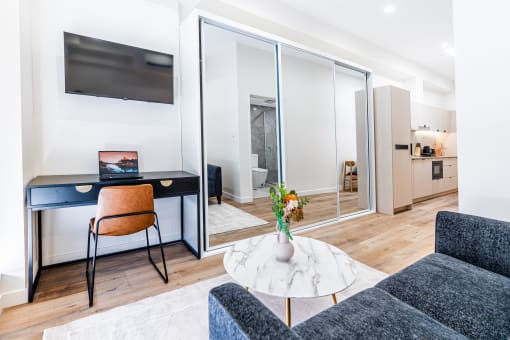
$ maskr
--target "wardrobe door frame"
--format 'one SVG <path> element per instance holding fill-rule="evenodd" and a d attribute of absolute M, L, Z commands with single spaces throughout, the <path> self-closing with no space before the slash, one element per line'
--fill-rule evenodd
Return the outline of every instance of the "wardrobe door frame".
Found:
<path fill-rule="evenodd" d="M 332 62 L 333 91 L 336 95 L 335 70 L 336 65 L 365 74 L 367 127 L 368 183 L 368 209 L 344 215 L 341 215 L 339 196 L 339 180 L 340 166 L 338 162 L 338 141 L 336 127 L 337 116 L 335 103 L 333 103 L 335 127 L 335 144 L 337 195 L 337 217 L 296 228 L 291 232 L 298 233 L 351 219 L 376 212 L 375 189 L 375 169 L 374 136 L 373 98 L 372 87 L 372 74 L 370 70 L 364 67 L 344 60 L 335 56 L 260 30 L 219 17 L 208 15 L 198 15 L 199 48 L 200 92 L 200 114 L 202 143 L 201 148 L 202 174 L 202 214 L 201 223 L 203 223 L 204 256 L 208 256 L 223 252 L 235 242 L 231 242 L 211 247 L 209 245 L 209 236 L 207 230 L 208 212 L 207 203 L 208 199 L 207 178 L 207 153 L 206 149 L 207 133 L 204 123 L 204 105 L 203 100 L 204 84 L 203 80 L 205 74 L 203 58 L 203 46 L 202 25 L 207 24 L 235 33 L 241 34 L 255 39 L 273 44 L 275 48 L 276 104 L 276 116 L 278 149 L 279 179 L 280 183 L 285 180 L 285 149 L 284 145 L 285 136 L 283 116 L 284 108 L 281 102 L 282 90 L 282 80 L 281 76 L 282 64 L 282 47 L 288 47 L 308 53 Z"/>

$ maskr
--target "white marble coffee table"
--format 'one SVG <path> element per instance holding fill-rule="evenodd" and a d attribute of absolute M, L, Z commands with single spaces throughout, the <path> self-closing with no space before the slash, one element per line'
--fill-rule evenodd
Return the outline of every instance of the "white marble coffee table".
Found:
<path fill-rule="evenodd" d="M 236 282 L 250 290 L 274 296 L 285 298 L 286 306 L 286 320 L 289 327 L 291 318 L 291 298 L 313 298 L 331 295 L 336 305 L 336 293 L 346 289 L 354 282 L 356 275 L 355 263 L 345 252 L 324 242 L 305 237 L 293 236 L 293 243 L 295 250 L 294 255 L 288 263 L 283 263 L 276 260 L 273 254 L 273 249 L 276 242 L 276 235 L 270 234 L 241 241 L 232 246 L 224 255 L 224 266 L 227 272 Z"/>

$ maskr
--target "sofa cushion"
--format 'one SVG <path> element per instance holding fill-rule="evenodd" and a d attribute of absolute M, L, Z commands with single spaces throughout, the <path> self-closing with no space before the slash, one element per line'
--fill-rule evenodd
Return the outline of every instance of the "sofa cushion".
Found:
<path fill-rule="evenodd" d="M 304 339 L 439 339 L 443 338 L 454 339 L 465 339 L 465 337 L 432 319 L 416 309 L 405 304 L 389 294 L 377 288 L 372 288 L 361 292 L 334 306 L 324 311 L 304 322 L 295 326 L 293 330 Z"/>
<path fill-rule="evenodd" d="M 404 302 L 416 308 L 443 324 L 470 338 L 501 339 L 510 339 L 510 279 L 504 276 L 483 269 L 446 255 L 436 253 L 426 257 L 396 274 L 380 282 L 376 287 L 383 289 Z"/>
<path fill-rule="evenodd" d="M 481 217 L 443 211 L 437 214 L 436 223 L 435 252 L 444 254 L 510 278 L 510 223 Z"/>
<path fill-rule="evenodd" d="M 211 290 L 208 297 L 209 307 L 209 339 L 212 340 L 255 340 L 260 339 L 275 340 L 286 339 L 284 340 L 300 339 L 300 337 L 290 329 L 274 314 L 254 296 L 237 284 L 231 283 L 227 283 Z M 190 327 L 196 320 L 190 320 Z"/>

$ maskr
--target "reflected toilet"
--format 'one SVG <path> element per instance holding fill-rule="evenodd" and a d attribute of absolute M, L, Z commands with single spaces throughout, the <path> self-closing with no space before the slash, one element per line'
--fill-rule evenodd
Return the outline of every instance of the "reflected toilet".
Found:
<path fill-rule="evenodd" d="M 260 188 L 265 186 L 266 181 L 268 173 L 268 169 L 259 168 L 258 165 L 258 155 L 256 154 L 251 154 L 251 158 L 252 184 L 254 189 Z"/>

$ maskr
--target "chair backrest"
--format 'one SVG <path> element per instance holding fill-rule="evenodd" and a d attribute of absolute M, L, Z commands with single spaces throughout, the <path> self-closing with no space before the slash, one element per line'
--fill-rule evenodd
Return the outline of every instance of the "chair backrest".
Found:
<path fill-rule="evenodd" d="M 343 174 L 344 177 L 352 174 L 353 168 L 355 164 L 355 161 L 344 161 Z M 350 169 L 347 169 L 348 168 Z"/>
<path fill-rule="evenodd" d="M 142 185 L 118 186 L 105 187 L 100 190 L 95 220 L 94 231 L 98 229 L 98 222 L 102 217 L 134 213 L 146 211 L 154 211 L 154 198 L 152 185 L 148 184 L 140 184 Z M 99 225 L 99 235 L 106 235 L 117 236 L 131 234 L 145 229 L 154 225 L 155 221 L 154 214 L 144 214 L 142 215 L 136 215 L 107 219 L 103 219 Z"/>

